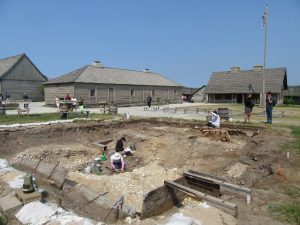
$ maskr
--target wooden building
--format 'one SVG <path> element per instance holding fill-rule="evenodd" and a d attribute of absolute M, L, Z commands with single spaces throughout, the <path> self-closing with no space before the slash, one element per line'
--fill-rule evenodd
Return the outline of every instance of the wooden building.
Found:
<path fill-rule="evenodd" d="M 2 59 L 0 59 L 0 92 L 2 96 L 9 95 L 11 99 L 16 100 L 22 100 L 25 92 L 31 100 L 36 101 L 43 101 L 44 99 L 41 89 L 43 82 L 48 80 L 46 76 L 42 74 L 39 70 L 31 61 L 25 54 L 18 55 Z"/>
<path fill-rule="evenodd" d="M 260 99 L 262 98 L 263 86 L 263 66 L 254 66 L 252 70 L 242 70 L 238 67 L 232 67 L 231 71 L 219 72 L 214 72 L 211 77 L 205 89 L 205 93 L 207 96 L 207 102 L 214 103 L 243 103 L 246 95 L 251 94 L 253 99 L 256 104 L 260 104 Z M 269 69 L 265 69 L 265 92 L 272 92 L 278 103 L 282 103 L 283 101 L 284 92 L 287 88 L 287 73 L 286 68 L 271 68 Z"/>
<path fill-rule="evenodd" d="M 197 89 L 193 94 L 193 101 L 196 102 L 205 102 L 206 100 L 205 90 L 206 86 L 204 84 L 203 86 Z"/>
<path fill-rule="evenodd" d="M 284 93 L 284 98 L 287 99 L 291 99 L 294 103 L 299 105 L 300 103 L 300 85 L 296 85 L 298 86 L 289 86 L 287 91 L 286 89 Z"/>
<path fill-rule="evenodd" d="M 124 105 L 141 104 L 145 103 L 148 95 L 152 96 L 153 102 L 161 101 L 162 102 L 175 102 L 181 98 L 181 85 L 170 80 L 160 75 L 147 70 L 141 71 L 104 67 L 100 62 L 96 61 L 91 65 L 88 65 L 66 74 L 44 83 L 45 89 L 45 100 L 46 104 L 54 104 L 56 96 L 63 97 L 68 94 L 77 98 L 82 97 L 85 104 L 96 104 L 103 102 L 110 104 Z"/>

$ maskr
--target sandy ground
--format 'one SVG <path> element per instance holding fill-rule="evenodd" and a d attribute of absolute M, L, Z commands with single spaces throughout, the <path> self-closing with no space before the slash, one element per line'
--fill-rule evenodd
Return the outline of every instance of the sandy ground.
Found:
<path fill-rule="evenodd" d="M 239 205 L 239 215 L 237 219 L 230 216 L 213 208 L 209 211 L 197 202 L 190 201 L 181 209 L 175 208 L 159 216 L 138 222 L 143 225 L 152 224 L 165 224 L 172 213 L 179 212 L 200 220 L 205 224 L 243 224 L 247 225 L 262 224 L 282 224 L 269 216 L 267 210 L 268 204 L 277 201 L 290 201 L 290 196 L 284 194 L 285 189 L 291 187 L 297 188 L 300 180 L 299 157 L 291 152 L 290 159 L 286 159 L 286 154 L 281 151 L 280 145 L 285 142 L 293 140 L 289 129 L 282 129 L 278 132 L 262 130 L 258 135 L 252 130 L 246 130 L 246 135 L 240 135 L 232 136 L 232 143 L 217 141 L 210 137 L 204 137 L 200 127 L 192 124 L 156 122 L 151 120 L 133 122 L 127 121 L 121 123 L 96 123 L 90 122 L 86 123 L 60 124 L 9 132 L 0 132 L 1 145 L 0 154 L 11 160 L 24 155 L 33 158 L 42 158 L 50 162 L 59 162 L 70 169 L 68 178 L 81 184 L 85 184 L 98 191 L 109 191 L 109 197 L 114 200 L 121 195 L 125 195 L 125 203 L 140 210 L 142 194 L 162 185 L 164 180 L 176 178 L 189 169 L 224 177 L 231 182 L 253 188 L 253 202 L 248 206 L 245 200 L 229 196 L 229 200 Z M 133 144 L 137 147 L 134 156 L 127 157 L 128 168 L 127 172 L 120 174 L 112 174 L 108 169 L 100 176 L 83 174 L 82 170 L 87 162 L 99 156 L 101 151 L 91 143 L 99 140 L 112 139 L 113 141 L 108 145 L 109 149 L 113 148 L 117 139 L 125 135 L 128 146 Z M 3 185 L 0 191 L 0 196 L 4 195 L 6 190 Z M 268 141 L 271 137 L 273 141 Z M 123 220 L 120 224 L 124 224 Z"/>

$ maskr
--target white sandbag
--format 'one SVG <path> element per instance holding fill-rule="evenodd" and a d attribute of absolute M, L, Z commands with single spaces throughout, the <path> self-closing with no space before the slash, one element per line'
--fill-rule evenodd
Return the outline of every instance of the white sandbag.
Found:
<path fill-rule="evenodd" d="M 42 225 L 49 221 L 50 217 L 54 215 L 56 211 L 52 209 L 52 208 L 40 202 L 32 202 L 23 206 L 17 214 L 15 215 L 18 220 L 23 224 L 30 225 Z"/>
<path fill-rule="evenodd" d="M 191 225 L 193 224 L 193 220 L 191 218 L 187 217 L 186 217 L 181 214 L 176 213 L 175 215 L 174 213 L 169 221 L 166 225 Z"/>
<path fill-rule="evenodd" d="M 6 159 L 0 159 L 0 175 L 3 175 L 7 173 L 12 171 L 16 171 L 9 163 Z"/>
<path fill-rule="evenodd" d="M 79 225 L 94 225 L 94 223 L 93 223 L 87 219 L 77 216 L 73 214 L 74 215 L 67 215 L 61 214 L 63 215 L 54 216 L 51 218 L 51 222 L 47 223 L 47 225 L 70 225 L 74 224 Z"/>
<path fill-rule="evenodd" d="M 12 180 L 11 180 L 7 182 L 9 186 L 13 189 L 18 189 L 23 187 L 24 179 L 24 175 L 25 177 L 26 173 L 22 173 L 24 174 L 19 175 Z"/>
<path fill-rule="evenodd" d="M 172 216 L 166 225 L 202 225 L 202 222 L 198 220 L 193 220 L 192 218 L 185 216 L 184 217 L 182 213 L 176 213 L 172 215 Z"/>

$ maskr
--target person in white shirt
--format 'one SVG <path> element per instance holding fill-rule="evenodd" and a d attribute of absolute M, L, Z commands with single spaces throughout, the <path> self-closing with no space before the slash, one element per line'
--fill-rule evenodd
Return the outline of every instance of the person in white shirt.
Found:
<path fill-rule="evenodd" d="M 125 163 L 123 158 L 121 154 L 117 152 L 115 152 L 110 156 L 111 166 L 112 170 L 116 172 L 124 172 L 125 168 Z"/>
<path fill-rule="evenodd" d="M 55 100 L 56 106 L 59 113 L 60 110 L 60 100 L 58 96 L 57 96 Z"/>
<path fill-rule="evenodd" d="M 77 100 L 75 96 L 71 99 L 72 103 L 72 111 L 75 111 L 76 113 L 77 101 Z"/>
<path fill-rule="evenodd" d="M 220 117 L 217 112 L 218 111 L 212 111 L 214 112 L 210 112 L 212 116 L 212 120 L 208 122 L 208 126 L 210 127 L 219 128 L 220 126 Z"/>

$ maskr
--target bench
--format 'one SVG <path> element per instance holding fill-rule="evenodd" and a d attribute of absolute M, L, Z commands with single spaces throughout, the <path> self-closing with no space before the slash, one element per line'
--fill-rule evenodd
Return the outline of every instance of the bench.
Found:
<path fill-rule="evenodd" d="M 219 115 L 221 119 L 225 119 L 227 120 L 232 117 L 232 110 L 231 110 L 227 108 L 219 108 L 217 109 L 218 115 Z"/>
<path fill-rule="evenodd" d="M 84 115 L 87 119 L 89 116 L 90 111 L 75 112 L 65 111 L 60 111 L 60 118 L 63 119 L 69 119 L 71 115 L 72 116 L 77 116 Z"/>

